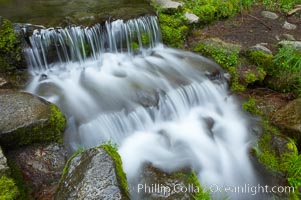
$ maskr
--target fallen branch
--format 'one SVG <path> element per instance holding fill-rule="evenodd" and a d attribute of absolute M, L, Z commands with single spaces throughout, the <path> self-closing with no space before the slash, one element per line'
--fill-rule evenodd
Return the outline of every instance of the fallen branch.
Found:
<path fill-rule="evenodd" d="M 290 16 L 294 14 L 299 11 L 301 11 L 301 4 L 300 6 L 296 6 L 298 7 L 288 12 L 287 15 Z"/>
<path fill-rule="evenodd" d="M 271 30 L 273 29 L 262 20 L 250 14 L 247 15 L 252 18 L 257 20 L 267 28 L 270 30 Z"/>

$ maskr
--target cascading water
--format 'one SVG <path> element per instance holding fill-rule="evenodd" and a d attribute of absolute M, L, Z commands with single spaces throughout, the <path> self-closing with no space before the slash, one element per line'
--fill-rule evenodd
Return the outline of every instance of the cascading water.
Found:
<path fill-rule="evenodd" d="M 76 150 L 79 146 L 88 147 L 96 146 L 110 140 L 119 145 L 119 152 L 123 161 L 123 166 L 129 182 L 133 183 L 143 163 L 150 162 L 156 167 L 166 171 L 172 171 L 187 167 L 191 167 L 197 172 L 200 182 L 208 187 L 212 184 L 229 186 L 234 185 L 254 184 L 256 180 L 248 156 L 248 149 L 251 141 L 248 131 L 248 122 L 237 105 L 235 98 L 227 94 L 227 85 L 222 75 L 221 70 L 215 63 L 201 56 L 182 51 L 164 47 L 160 42 L 160 34 L 156 17 L 149 16 L 127 21 L 117 20 L 104 26 L 98 25 L 88 28 L 76 27 L 41 30 L 36 30 L 29 39 L 30 44 L 25 48 L 31 74 L 33 78 L 27 89 L 30 92 L 38 95 L 58 105 L 68 118 L 68 127 L 65 133 L 65 141 L 71 150 Z M 233 194 L 229 194 L 234 198 L 242 199 Z"/>

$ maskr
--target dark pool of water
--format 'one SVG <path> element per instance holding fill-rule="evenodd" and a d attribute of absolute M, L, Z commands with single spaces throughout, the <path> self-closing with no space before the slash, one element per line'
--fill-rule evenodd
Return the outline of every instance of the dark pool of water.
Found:
<path fill-rule="evenodd" d="M 75 24 L 88 24 L 111 17 L 116 18 L 130 18 L 152 12 L 152 10 L 147 0 L 0 0 L 0 16 L 7 18 L 14 22 L 48 25 L 65 25 L 74 23 Z"/>

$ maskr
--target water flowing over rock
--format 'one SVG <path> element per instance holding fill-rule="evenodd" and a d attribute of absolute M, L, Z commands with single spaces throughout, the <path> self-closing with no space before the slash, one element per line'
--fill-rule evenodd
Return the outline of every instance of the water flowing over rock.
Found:
<path fill-rule="evenodd" d="M 86 199 L 93 200 L 104 199 L 102 200 L 121 199 L 125 200 L 129 198 L 126 193 L 118 181 L 116 165 L 115 161 L 105 149 L 101 148 L 93 148 L 85 151 L 77 155 L 68 161 L 66 174 L 63 175 L 62 179 L 55 198 L 57 200 Z"/>
<path fill-rule="evenodd" d="M 0 90 L 0 144 L 4 146 L 13 146 L 24 145 L 33 143 L 38 142 L 46 142 L 57 141 L 62 142 L 62 137 L 61 135 L 65 128 L 65 118 L 55 105 L 51 104 L 44 100 L 40 98 L 28 93 L 15 91 L 11 90 Z"/>
<path fill-rule="evenodd" d="M 97 25 L 91 28 L 72 27 L 58 30 L 37 30 L 30 39 L 30 43 L 26 49 L 32 80 L 26 90 L 43 97 L 59 106 L 67 116 L 68 126 L 64 135 L 66 144 L 73 152 L 80 146 L 87 147 L 94 147 L 111 140 L 120 147 L 119 151 L 129 183 L 135 180 L 144 163 L 151 163 L 156 168 L 170 172 L 185 168 L 193 169 L 203 184 L 236 185 L 248 183 L 253 184 L 256 178 L 248 157 L 248 151 L 251 139 L 248 135 L 248 121 L 240 110 L 235 98 L 228 94 L 226 81 L 222 70 L 216 63 L 204 57 L 188 52 L 164 47 L 160 40 L 160 32 L 156 17 L 149 16 L 125 22 L 121 20 L 107 22 L 105 26 Z M 52 59 L 47 58 L 51 54 Z"/>

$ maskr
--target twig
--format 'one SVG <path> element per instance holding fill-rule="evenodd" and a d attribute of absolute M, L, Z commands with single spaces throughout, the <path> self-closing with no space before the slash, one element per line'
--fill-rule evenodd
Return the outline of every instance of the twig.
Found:
<path fill-rule="evenodd" d="M 270 30 L 272 30 L 272 28 L 263 21 L 260 19 L 252 15 L 248 14 L 246 14 L 252 18 L 257 20 L 266 27 Z"/>

